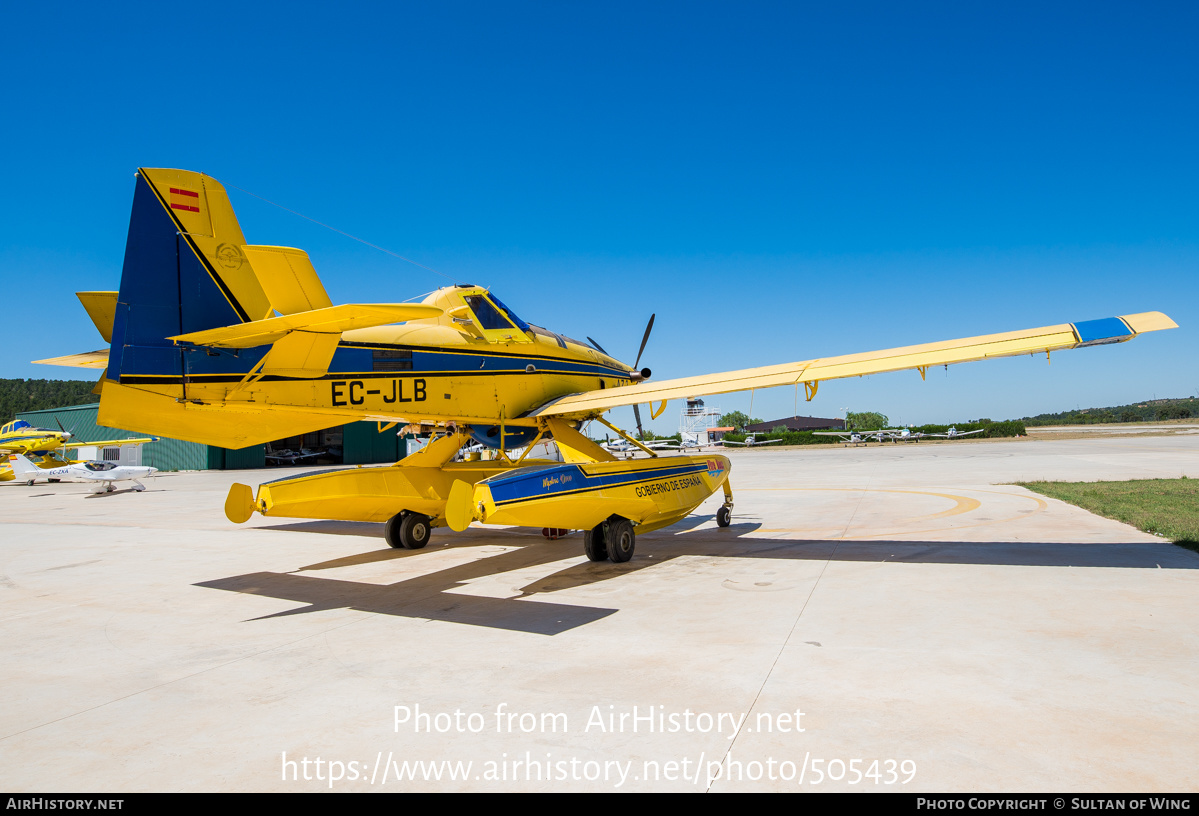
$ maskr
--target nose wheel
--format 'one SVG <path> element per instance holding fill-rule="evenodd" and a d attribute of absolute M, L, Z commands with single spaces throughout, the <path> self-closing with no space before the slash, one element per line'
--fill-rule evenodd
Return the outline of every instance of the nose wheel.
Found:
<path fill-rule="evenodd" d="M 725 499 L 724 504 L 719 508 L 716 514 L 716 521 L 719 527 L 728 527 L 731 522 L 731 512 L 733 505 L 733 497 L 730 484 L 726 478 L 723 487 L 724 497 Z"/>

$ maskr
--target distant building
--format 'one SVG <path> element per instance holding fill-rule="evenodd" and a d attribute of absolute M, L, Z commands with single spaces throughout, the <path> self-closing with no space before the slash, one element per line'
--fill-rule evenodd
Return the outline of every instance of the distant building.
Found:
<path fill-rule="evenodd" d="M 735 428 L 731 426 L 727 427 L 713 427 L 708 429 L 708 440 L 713 443 L 722 440 L 725 434 L 734 432 Z"/>
<path fill-rule="evenodd" d="M 750 425 L 745 429 L 747 433 L 769 433 L 779 426 L 784 426 L 791 431 L 838 430 L 845 430 L 845 423 L 843 419 L 793 416 Z"/>

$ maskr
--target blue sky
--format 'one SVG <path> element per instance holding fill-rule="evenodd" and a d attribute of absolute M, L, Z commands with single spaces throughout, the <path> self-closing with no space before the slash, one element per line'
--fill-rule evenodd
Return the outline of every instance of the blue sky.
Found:
<path fill-rule="evenodd" d="M 234 188 L 243 188 L 465 281 L 489 285 L 523 318 L 573 336 L 590 336 L 631 363 L 650 312 L 658 318 L 642 364 L 671 377 L 1151 310 L 1165 310 L 1182 328 L 1112 347 L 952 367 L 921 380 L 912 372 L 826 383 L 801 413 L 838 417 L 843 410 L 878 410 L 903 423 L 1005 417 L 1199 392 L 1199 149 L 1199 6 L 1192 4 L 978 4 L 606 3 L 243 4 L 14 7 L 5 11 L 10 37 L 3 52 L 6 178 L 0 212 L 0 272 L 11 301 L 0 377 L 74 377 L 74 371 L 29 365 L 30 360 L 101 346 L 73 291 L 117 287 L 136 167 L 170 166 L 203 171 L 226 183 L 249 241 L 308 249 L 335 302 L 397 301 L 427 292 L 448 281 L 272 207 Z M 780 389 L 754 395 L 753 414 L 769 419 L 793 413 L 794 392 Z M 749 394 L 712 398 L 725 410 L 749 410 Z M 677 405 L 653 427 L 674 430 Z"/>

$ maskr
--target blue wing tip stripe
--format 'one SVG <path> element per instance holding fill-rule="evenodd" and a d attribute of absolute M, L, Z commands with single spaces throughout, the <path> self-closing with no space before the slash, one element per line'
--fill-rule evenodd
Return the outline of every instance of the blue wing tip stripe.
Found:
<path fill-rule="evenodd" d="M 1131 338 L 1135 334 L 1125 322 L 1119 317 L 1112 317 L 1079 322 L 1071 324 L 1079 341 L 1079 346 L 1097 345 L 1118 342 Z"/>

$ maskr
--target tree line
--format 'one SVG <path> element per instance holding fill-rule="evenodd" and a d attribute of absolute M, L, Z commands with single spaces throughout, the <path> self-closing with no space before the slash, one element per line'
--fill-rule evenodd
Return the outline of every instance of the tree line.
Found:
<path fill-rule="evenodd" d="M 0 424 L 6 423 L 14 419 L 17 413 L 99 402 L 99 396 L 91 393 L 95 385 L 95 381 L 69 380 L 22 379 L 0 379 Z"/>

